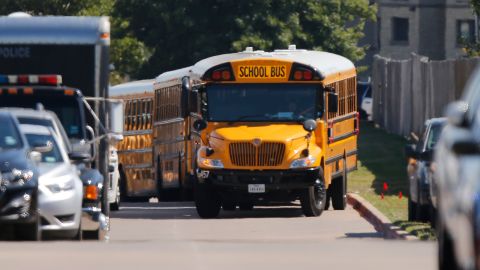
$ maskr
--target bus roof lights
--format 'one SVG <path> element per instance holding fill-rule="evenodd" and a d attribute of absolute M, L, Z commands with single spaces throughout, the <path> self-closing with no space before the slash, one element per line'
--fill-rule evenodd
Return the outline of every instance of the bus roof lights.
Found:
<path fill-rule="evenodd" d="M 322 76 L 315 70 L 311 67 L 306 65 L 295 63 L 294 63 L 291 70 L 292 70 L 290 74 L 290 80 L 297 81 L 307 81 L 318 80 L 322 80 Z"/>
<path fill-rule="evenodd" d="M 0 75 L 0 83 L 4 84 L 15 85 L 52 85 L 56 86 L 62 84 L 62 79 L 61 75 Z"/>
<path fill-rule="evenodd" d="M 212 74 L 212 79 L 215 80 L 220 80 L 222 78 L 221 71 L 217 70 L 215 71 L 213 71 Z"/>
<path fill-rule="evenodd" d="M 223 70 L 222 73 L 222 79 L 225 80 L 230 80 L 231 76 L 230 71 L 228 70 Z"/>

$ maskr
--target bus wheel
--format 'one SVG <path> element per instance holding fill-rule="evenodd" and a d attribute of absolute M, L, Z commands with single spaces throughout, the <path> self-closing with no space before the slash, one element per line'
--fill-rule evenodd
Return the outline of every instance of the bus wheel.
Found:
<path fill-rule="evenodd" d="M 240 204 L 239 202 L 239 207 L 241 211 L 249 211 L 253 210 L 254 206 L 255 205 L 251 202 L 241 202 Z"/>
<path fill-rule="evenodd" d="M 320 216 L 325 208 L 326 198 L 326 192 L 325 185 L 323 179 L 319 179 L 316 185 L 309 187 L 301 192 L 300 197 L 301 204 L 302 210 L 305 216 L 309 217 L 314 216 Z"/>
<path fill-rule="evenodd" d="M 222 207 L 224 211 L 234 211 L 236 208 L 236 203 L 232 201 L 223 201 L 222 203 Z"/>
<path fill-rule="evenodd" d="M 341 176 L 336 178 L 332 180 L 332 183 L 329 189 L 331 189 L 332 205 L 334 210 L 343 210 L 346 208 L 347 202 L 346 194 L 347 186 L 347 178 L 346 159 L 344 158 L 343 160 L 344 168 Z"/>
<path fill-rule="evenodd" d="M 195 183 L 194 196 L 196 208 L 198 215 L 202 218 L 214 218 L 218 216 L 221 206 L 221 201 L 219 196 L 215 190 L 208 184 L 205 183 L 201 184 L 196 181 Z"/>

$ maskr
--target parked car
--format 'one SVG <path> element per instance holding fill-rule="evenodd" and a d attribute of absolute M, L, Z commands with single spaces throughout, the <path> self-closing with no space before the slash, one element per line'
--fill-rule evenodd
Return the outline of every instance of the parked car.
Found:
<path fill-rule="evenodd" d="M 18 123 L 14 116 L 7 112 L 0 112 L 0 215 L 0 231 L 5 231 L 7 226 L 12 229 L 16 238 L 27 240 L 38 240 L 41 238 L 40 227 L 40 218 L 37 211 L 38 197 L 38 173 L 34 163 L 39 160 L 40 156 L 39 152 L 43 146 L 39 145 L 34 145 L 32 149 L 37 151 L 31 151 L 24 135 L 20 132 Z"/>
<path fill-rule="evenodd" d="M 89 159 L 91 155 L 85 155 L 85 151 L 78 151 L 78 149 L 73 149 L 69 138 L 60 121 L 55 113 L 51 111 L 45 110 L 40 106 L 37 110 L 20 108 L 8 108 L 7 110 L 13 113 L 21 124 L 31 124 L 44 126 L 52 128 L 60 139 L 59 143 L 63 144 L 74 164 L 76 164 L 81 173 L 80 178 L 83 182 L 85 187 L 94 183 L 90 177 L 91 169 L 85 166 L 84 162 L 77 162 L 80 160 L 85 159 Z M 108 194 L 111 210 L 119 210 L 120 195 L 120 191 L 118 183 L 119 179 L 118 164 L 118 158 L 116 150 L 112 145 L 110 147 L 109 186 L 109 190 Z M 93 216 L 89 215 L 85 215 L 84 218 L 92 219 Z"/>
<path fill-rule="evenodd" d="M 369 81 L 367 82 L 358 82 L 357 85 L 358 90 L 357 91 L 359 94 L 359 100 L 360 114 L 362 119 L 367 119 L 368 121 L 372 121 L 372 91 L 371 82 Z"/>
<path fill-rule="evenodd" d="M 408 213 L 408 219 L 411 221 L 424 221 L 422 222 L 432 221 L 433 212 L 430 192 L 431 178 L 432 171 L 430 167 L 433 155 L 433 151 L 443 128 L 446 123 L 446 118 L 434 118 L 426 121 L 425 124 L 424 133 L 416 144 L 411 144 L 406 146 L 406 152 L 408 159 L 407 172 L 409 184 Z"/>
<path fill-rule="evenodd" d="M 38 125 L 21 124 L 20 127 L 27 140 L 30 145 L 45 145 L 45 149 L 41 156 L 41 160 L 38 165 L 39 177 L 38 183 L 39 195 L 38 199 L 39 203 L 38 206 L 41 219 L 41 227 L 42 235 L 81 239 L 82 234 L 80 226 L 81 222 L 83 190 L 82 182 L 78 176 L 77 168 L 71 164 L 66 151 L 53 129 Z"/>
<path fill-rule="evenodd" d="M 480 71 L 478 67 L 468 82 L 461 100 L 451 104 L 447 107 L 446 112 L 448 123 L 441 134 L 434 157 L 435 163 L 435 177 L 437 181 L 437 192 L 438 216 L 437 221 L 438 251 L 439 269 L 480 269 L 480 183 L 479 179 L 480 173 Z"/>

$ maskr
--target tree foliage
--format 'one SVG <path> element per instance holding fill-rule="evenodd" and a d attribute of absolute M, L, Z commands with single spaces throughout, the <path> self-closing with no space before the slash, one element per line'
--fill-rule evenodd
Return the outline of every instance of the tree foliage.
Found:
<path fill-rule="evenodd" d="M 290 44 L 296 44 L 300 48 L 329 51 L 343 55 L 354 61 L 364 58 L 365 49 L 356 45 L 363 34 L 365 20 L 375 20 L 376 7 L 367 0 L 193 0 L 165 0 L 159 1 L 137 0 L 3 0 L 0 6 L 0 14 L 7 14 L 14 11 L 25 11 L 34 15 L 105 15 L 111 17 L 112 33 L 111 59 L 115 67 L 112 79 L 115 83 L 129 77 L 134 78 L 154 77 L 164 71 L 191 65 L 202 58 L 223 53 L 240 51 L 249 46 L 262 50 L 285 48 Z"/>
<path fill-rule="evenodd" d="M 247 46 L 252 46 L 256 49 L 269 50 L 286 47 L 290 44 L 295 44 L 300 48 L 330 51 L 343 55 L 354 61 L 364 58 L 365 48 L 357 47 L 357 43 L 363 35 L 364 22 L 368 19 L 375 20 L 376 7 L 371 5 L 365 0 L 328 0 L 324 1 L 312 0 L 253 0 L 245 1 L 223 0 L 168 0 L 153 2 L 146 0 L 129 1 L 125 0 L 117 0 L 113 13 L 129 22 L 126 30 L 154 50 L 152 56 L 139 73 L 143 76 L 152 77 L 164 71 L 190 65 L 196 61 L 212 55 L 242 50 Z"/>

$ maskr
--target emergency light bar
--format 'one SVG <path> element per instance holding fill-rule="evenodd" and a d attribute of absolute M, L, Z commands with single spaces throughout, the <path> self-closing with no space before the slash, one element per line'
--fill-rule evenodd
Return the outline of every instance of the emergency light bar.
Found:
<path fill-rule="evenodd" d="M 62 75 L 54 75 L 48 74 L 50 75 L 0 75 L 0 84 L 17 85 L 53 85 L 57 86 L 62 84 Z"/>

